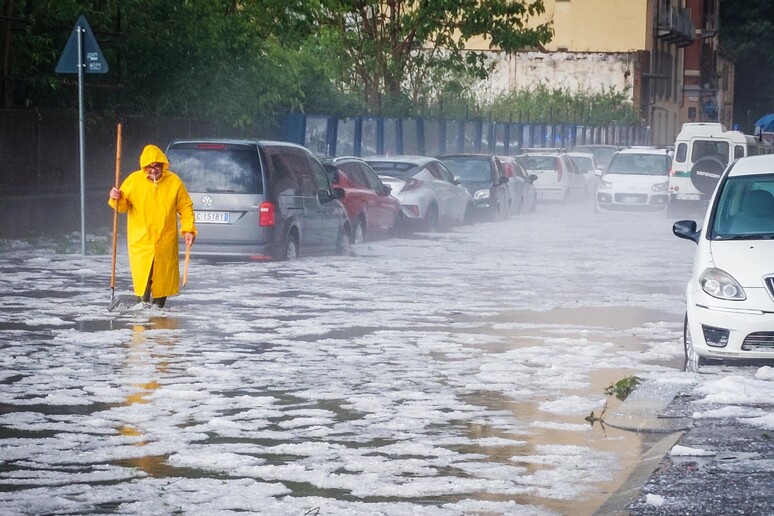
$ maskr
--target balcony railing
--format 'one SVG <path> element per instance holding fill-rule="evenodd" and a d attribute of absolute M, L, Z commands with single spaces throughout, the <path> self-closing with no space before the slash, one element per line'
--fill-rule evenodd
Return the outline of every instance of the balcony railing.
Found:
<path fill-rule="evenodd" d="M 691 13 L 690 9 L 677 8 L 669 5 L 665 6 L 662 3 L 662 8 L 659 13 L 657 27 L 657 33 L 659 38 L 673 43 L 678 46 L 689 46 L 695 39 L 696 29 L 691 17 Z"/>

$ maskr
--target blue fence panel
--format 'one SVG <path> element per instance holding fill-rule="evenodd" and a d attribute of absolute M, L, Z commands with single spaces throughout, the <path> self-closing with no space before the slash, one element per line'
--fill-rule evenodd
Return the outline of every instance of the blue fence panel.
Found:
<path fill-rule="evenodd" d="M 418 124 L 416 119 L 401 119 L 402 135 L 402 145 L 403 147 L 402 154 L 416 155 L 420 155 L 420 145 L 417 126 Z"/>
<path fill-rule="evenodd" d="M 464 128 L 462 148 L 460 152 L 467 153 L 476 153 L 480 148 L 480 122 L 476 121 L 468 121 L 463 123 Z"/>
<path fill-rule="evenodd" d="M 337 134 L 335 150 L 331 150 L 333 155 L 354 155 L 359 154 L 356 150 L 356 140 L 359 145 L 360 137 L 356 131 L 358 124 L 355 119 L 338 119 Z"/>
<path fill-rule="evenodd" d="M 444 129 L 442 120 L 423 120 L 424 136 L 424 153 L 428 156 L 437 156 L 445 153 L 445 135 L 442 137 Z"/>
<path fill-rule="evenodd" d="M 388 155 L 402 154 L 401 144 L 399 140 L 400 133 L 399 130 L 399 120 L 386 118 L 383 121 L 383 154 Z"/>
<path fill-rule="evenodd" d="M 303 142 L 299 142 L 316 154 L 321 155 L 328 155 L 328 137 L 329 117 L 319 116 L 307 116 L 305 119 L 306 125 L 303 133 L 304 135 Z"/>
<path fill-rule="evenodd" d="M 590 126 L 567 124 L 524 123 L 518 122 L 505 123 L 479 120 L 411 119 L 398 119 L 375 117 L 357 117 L 343 120 L 333 116 L 292 114 L 284 118 L 280 124 L 280 138 L 302 144 L 318 155 L 348 155 L 367 156 L 374 155 L 417 154 L 431 156 L 456 153 L 490 153 L 516 155 L 528 148 L 560 147 L 570 149 L 577 145 L 586 144 L 647 145 L 650 141 L 650 128 L 645 126 Z"/>
<path fill-rule="evenodd" d="M 379 148 L 379 136 L 380 132 L 379 127 L 379 119 L 373 118 L 364 118 L 362 121 L 362 128 L 360 156 L 371 156 L 380 154 Z"/>

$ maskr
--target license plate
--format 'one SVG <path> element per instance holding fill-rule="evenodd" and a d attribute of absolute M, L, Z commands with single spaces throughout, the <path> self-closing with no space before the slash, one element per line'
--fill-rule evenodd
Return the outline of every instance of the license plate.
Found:
<path fill-rule="evenodd" d="M 216 224 L 225 224 L 229 223 L 229 212 L 207 211 L 195 211 L 195 222 L 205 224 L 209 223 Z"/>
<path fill-rule="evenodd" d="M 639 198 L 635 196 L 623 196 L 621 202 L 626 203 L 635 203 L 639 202 Z"/>
<path fill-rule="evenodd" d="M 701 196 L 697 194 L 677 194 L 674 198 L 681 200 L 694 200 L 696 201 L 701 200 Z"/>

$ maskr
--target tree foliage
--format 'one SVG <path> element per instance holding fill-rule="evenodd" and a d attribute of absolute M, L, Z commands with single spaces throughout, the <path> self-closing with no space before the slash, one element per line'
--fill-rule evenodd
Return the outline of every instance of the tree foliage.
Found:
<path fill-rule="evenodd" d="M 469 42 L 476 37 L 484 38 L 490 46 L 508 52 L 537 47 L 551 39 L 553 32 L 549 24 L 527 25 L 529 18 L 544 13 L 543 0 L 377 0 L 322 0 L 324 5 L 318 21 L 326 43 L 343 58 L 338 64 L 338 78 L 347 89 L 358 94 L 371 111 L 384 114 L 407 103 L 415 105 L 438 94 L 444 86 L 443 76 L 465 76 L 485 79 L 490 69 L 483 52 L 465 50 Z"/>
<path fill-rule="evenodd" d="M 286 110 L 332 110 L 346 114 L 370 109 L 407 114 L 441 94 L 450 83 L 459 85 L 462 76 L 485 77 L 488 70 L 481 53 L 464 51 L 465 44 L 478 35 L 487 38 L 491 45 L 510 51 L 541 44 L 552 36 L 549 25 L 527 28 L 527 19 L 544 11 L 542 0 L 380 0 L 5 0 L 2 46 L 4 103 L 7 107 L 20 104 L 53 107 L 73 107 L 74 75 L 60 77 L 52 71 L 79 14 L 86 15 L 111 69 L 105 76 L 86 75 L 87 99 L 91 106 L 121 111 L 191 116 L 228 120 L 237 127 L 272 118 Z"/>
<path fill-rule="evenodd" d="M 720 40 L 723 47 L 736 60 L 735 103 L 735 118 L 745 126 L 745 130 L 752 131 L 752 126 L 759 117 L 765 114 L 774 112 L 774 37 L 774 0 L 725 0 L 720 3 Z"/>

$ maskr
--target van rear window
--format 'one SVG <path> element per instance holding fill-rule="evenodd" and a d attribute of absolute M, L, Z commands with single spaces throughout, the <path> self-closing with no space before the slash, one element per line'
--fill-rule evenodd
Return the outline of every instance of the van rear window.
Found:
<path fill-rule="evenodd" d="M 703 157 L 712 156 L 719 158 L 724 164 L 728 164 L 729 154 L 729 143 L 724 141 L 714 140 L 694 140 L 692 150 L 691 159 L 694 163 Z"/>
<path fill-rule="evenodd" d="M 180 176 L 189 192 L 206 193 L 221 193 L 262 194 L 263 190 L 260 161 L 257 152 L 253 149 L 246 147 L 196 147 L 180 146 L 169 149 L 167 156 L 170 162 L 169 169 Z"/>

